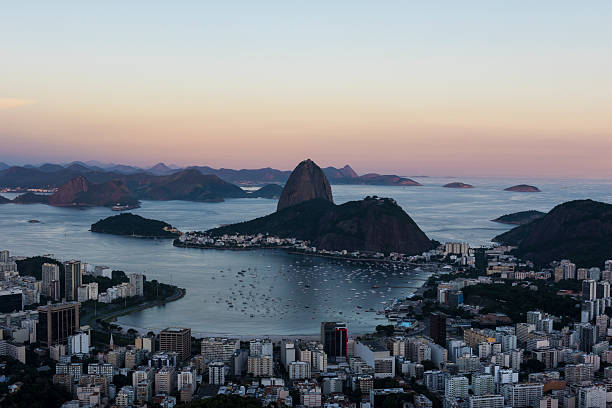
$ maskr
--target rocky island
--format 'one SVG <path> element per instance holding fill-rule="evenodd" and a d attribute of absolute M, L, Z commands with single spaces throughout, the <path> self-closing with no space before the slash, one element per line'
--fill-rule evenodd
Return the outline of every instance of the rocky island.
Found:
<path fill-rule="evenodd" d="M 220 236 L 226 234 L 268 234 L 281 238 L 293 238 L 303 241 L 308 241 L 310 245 L 320 249 L 338 251 L 395 252 L 408 255 L 419 254 L 435 247 L 432 242 L 411 218 L 394 200 L 389 198 L 367 197 L 362 200 L 348 202 L 340 205 L 334 204 L 328 180 L 322 170 L 310 159 L 299 164 L 291 175 L 282 193 L 276 213 L 249 221 L 213 229 L 206 232 L 209 236 Z M 174 244 L 181 245 L 180 240 L 176 240 Z"/>
<path fill-rule="evenodd" d="M 538 192 L 542 191 L 538 188 L 532 185 L 520 184 L 521 185 L 517 185 L 504 189 L 504 191 L 519 192 Z"/>
<path fill-rule="evenodd" d="M 544 217 L 545 213 L 539 211 L 533 210 L 528 210 L 504 215 L 492 220 L 491 221 L 503 224 L 518 225 L 523 225 L 535 220 Z"/>
<path fill-rule="evenodd" d="M 470 189 L 475 187 L 472 185 L 460 182 L 452 182 L 447 184 L 446 183 L 443 187 L 447 188 L 466 189 Z"/>
<path fill-rule="evenodd" d="M 531 260 L 536 264 L 545 266 L 553 260 L 566 259 L 572 259 L 576 264 L 585 266 L 602 264 L 609 258 L 612 251 L 612 205 L 591 200 L 575 200 L 558 205 L 542 217 L 524 225 L 519 226 L 503 234 L 496 236 L 493 240 L 500 243 L 518 247 L 514 252 L 523 259 Z"/>
<path fill-rule="evenodd" d="M 175 238 L 180 235 L 179 231 L 166 222 L 146 218 L 130 213 L 123 213 L 118 215 L 112 216 L 99 221 L 91 225 L 91 232 L 140 237 L 151 238 Z"/>

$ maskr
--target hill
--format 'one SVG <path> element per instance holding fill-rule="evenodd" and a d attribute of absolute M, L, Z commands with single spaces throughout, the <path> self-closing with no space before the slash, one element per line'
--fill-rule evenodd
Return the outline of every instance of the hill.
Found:
<path fill-rule="evenodd" d="M 538 192 L 542 191 L 538 188 L 534 186 L 523 184 L 519 184 L 521 185 L 517 185 L 504 189 L 504 191 L 519 192 Z"/>
<path fill-rule="evenodd" d="M 0 204 L 6 204 L 11 202 L 11 200 L 3 196 L 0 196 Z"/>
<path fill-rule="evenodd" d="M 18 204 L 39 204 L 37 203 L 48 204 L 49 202 L 49 197 L 51 196 L 45 195 L 41 195 L 30 192 L 28 192 L 15 197 L 12 201 L 13 203 Z"/>
<path fill-rule="evenodd" d="M 146 218 L 130 213 L 122 213 L 99 221 L 91 225 L 91 232 L 104 233 L 118 235 L 124 235 L 157 238 L 174 238 L 181 234 L 173 229 L 171 225 L 165 222 Z"/>
<path fill-rule="evenodd" d="M 235 185 L 222 180 L 218 177 L 214 175 L 205 175 L 194 169 L 187 169 L 170 175 L 162 176 L 150 176 L 139 175 L 125 176 L 126 182 L 130 190 L 139 198 L 145 200 L 181 200 L 211 202 L 220 202 L 227 198 L 240 198 L 247 197 L 247 193 L 239 187 Z"/>
<path fill-rule="evenodd" d="M 66 183 L 53 194 L 49 198 L 49 204 L 55 206 L 104 206 L 123 205 L 134 206 L 138 204 L 138 200 L 131 194 L 125 183 L 121 180 L 113 180 L 102 183 L 91 183 L 84 176 L 79 176 Z"/>
<path fill-rule="evenodd" d="M 503 234 L 496 236 L 493 240 L 497 242 L 518 247 L 514 252 L 520 257 L 531 260 L 540 266 L 545 265 L 554 260 L 570 259 L 582 267 L 602 266 L 612 253 L 612 205 L 591 200 L 577 200 L 564 203 L 557 206 L 541 218 L 524 225 L 519 226 Z"/>
<path fill-rule="evenodd" d="M 249 193 L 249 197 L 257 198 L 261 198 L 278 199 L 283 191 L 283 187 L 278 184 L 269 184 Z"/>
<path fill-rule="evenodd" d="M 494 222 L 505 224 L 516 225 L 523 225 L 535 220 L 544 217 L 545 213 L 539 211 L 533 210 L 528 210 L 504 215 L 492 220 Z"/>
<path fill-rule="evenodd" d="M 406 212 L 392 199 L 371 197 L 362 200 L 348 202 L 341 205 L 336 205 L 326 199 L 316 199 L 303 202 L 280 210 L 270 215 L 245 222 L 214 229 L 209 231 L 212 235 L 239 233 L 247 234 L 266 233 L 281 237 L 292 237 L 310 241 L 312 245 L 320 249 L 378 252 L 397 252 L 409 254 L 418 254 L 433 248 L 433 244 Z"/>

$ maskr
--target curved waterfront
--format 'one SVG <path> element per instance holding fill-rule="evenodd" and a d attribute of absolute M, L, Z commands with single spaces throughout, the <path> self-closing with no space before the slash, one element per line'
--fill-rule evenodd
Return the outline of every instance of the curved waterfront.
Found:
<path fill-rule="evenodd" d="M 128 272 L 143 272 L 149 277 L 187 289 L 186 296 L 175 302 L 120 317 L 119 323 L 144 328 L 162 328 L 169 325 L 187 325 L 197 333 L 242 334 L 317 334 L 321 320 L 345 320 L 352 332 L 367 331 L 382 322 L 375 313 L 364 311 L 371 308 L 380 309 L 395 297 L 403 297 L 413 292 L 428 275 L 427 271 L 395 270 L 343 262 L 337 260 L 289 254 L 281 250 L 241 251 L 200 250 L 173 247 L 171 240 L 151 240 L 90 233 L 90 224 L 113 213 L 105 208 L 79 210 L 38 205 L 6 205 L 0 206 L 0 246 L 17 255 L 35 255 L 51 253 L 60 259 L 78 258 L 91 264 L 105 265 Z M 442 241 L 467 241 L 474 245 L 486 243 L 494 236 L 511 227 L 489 221 L 503 214 L 530 209 L 549 211 L 555 204 L 584 197 L 612 203 L 612 184 L 599 181 L 532 181 L 544 191 L 540 193 L 508 193 L 500 190 L 525 180 L 466 179 L 461 180 L 473 184 L 477 188 L 459 190 L 440 187 L 450 179 L 420 179 L 424 187 L 332 186 L 335 201 L 339 203 L 372 195 L 393 197 L 414 219 L 430 238 Z M 235 199 L 223 203 L 165 202 L 143 202 L 142 208 L 131 211 L 145 217 L 163 220 L 183 230 L 200 230 L 262 216 L 274 211 L 277 202 L 264 199 Z M 41 220 L 39 224 L 28 224 L 29 219 Z"/>

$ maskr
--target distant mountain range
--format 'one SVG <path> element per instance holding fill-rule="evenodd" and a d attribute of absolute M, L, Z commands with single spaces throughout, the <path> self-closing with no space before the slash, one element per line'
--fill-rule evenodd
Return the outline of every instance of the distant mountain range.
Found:
<path fill-rule="evenodd" d="M 214 175 L 229 183 L 245 186 L 259 186 L 272 183 L 284 184 L 292 172 L 272 168 L 248 169 L 239 170 L 222 168 L 218 169 L 206 166 L 194 166 L 183 168 L 159 163 L 152 167 L 146 168 L 117 164 L 105 164 L 97 162 L 84 162 L 76 161 L 66 164 L 57 164 L 47 163 L 39 165 L 10 166 L 4 163 L 0 163 L 0 187 L 12 187 L 35 188 L 58 187 L 77 176 L 84 176 L 90 181 L 96 183 L 108 181 L 126 176 L 143 175 L 168 176 L 182 171 L 191 169 L 199 171 L 202 175 Z M 375 173 L 371 173 L 360 176 L 348 165 L 341 168 L 329 167 L 322 169 L 332 184 L 392 185 L 407 186 L 421 186 L 417 181 L 395 175 L 382 175 Z"/>

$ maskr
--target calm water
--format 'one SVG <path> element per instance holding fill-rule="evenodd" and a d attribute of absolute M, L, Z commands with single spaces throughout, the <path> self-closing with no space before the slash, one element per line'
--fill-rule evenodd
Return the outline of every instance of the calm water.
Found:
<path fill-rule="evenodd" d="M 140 312 L 120 318 L 120 323 L 141 328 L 162 328 L 169 325 L 189 326 L 197 333 L 242 334 L 316 334 L 321 320 L 346 320 L 352 332 L 364 332 L 381 322 L 374 313 L 365 313 L 366 308 L 380 309 L 394 298 L 409 295 L 428 277 L 428 271 L 391 270 L 339 263 L 331 260 L 290 255 L 280 251 L 233 252 L 174 248 L 168 240 L 145 240 L 91 233 L 87 230 L 93 222 L 113 214 L 110 210 L 101 208 L 82 210 L 56 208 L 43 205 L 0 205 L 0 246 L 18 255 L 52 254 L 60 259 L 77 258 L 94 265 L 105 265 L 128 272 L 145 272 L 149 278 L 172 283 L 188 289 L 185 298 L 162 307 Z M 466 241 L 474 245 L 484 244 L 509 227 L 489 221 L 503 214 L 530 209 L 545 211 L 564 201 L 583 198 L 612 202 L 612 181 L 466 179 L 460 180 L 475 185 L 475 189 L 448 189 L 440 187 L 452 179 L 422 178 L 423 187 L 332 186 L 335 202 L 340 203 L 370 195 L 393 197 L 431 238 L 441 241 Z M 143 216 L 163 220 L 183 230 L 202 230 L 267 214 L 275 210 L 276 201 L 264 199 L 234 199 L 223 203 L 163 202 L 146 202 L 134 212 Z M 526 181 L 541 188 L 543 193 L 513 193 L 500 191 L 506 187 Z M 28 224 L 29 219 L 41 220 L 39 224 Z M 11 199 L 15 195 L 3 194 Z"/>

